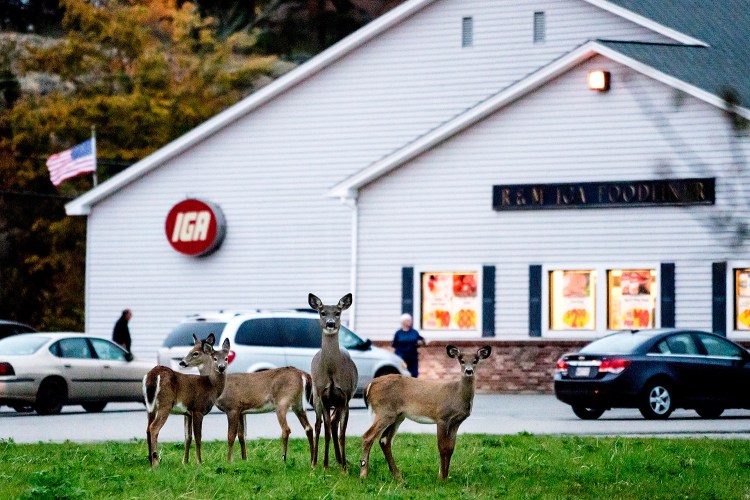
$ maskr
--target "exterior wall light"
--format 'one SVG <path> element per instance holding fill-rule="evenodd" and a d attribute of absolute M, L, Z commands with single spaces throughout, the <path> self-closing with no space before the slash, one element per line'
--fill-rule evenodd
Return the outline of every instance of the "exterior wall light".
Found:
<path fill-rule="evenodd" d="M 589 72 L 588 77 L 588 82 L 590 90 L 604 91 L 608 91 L 610 88 L 610 72 L 601 70 L 597 70 Z"/>

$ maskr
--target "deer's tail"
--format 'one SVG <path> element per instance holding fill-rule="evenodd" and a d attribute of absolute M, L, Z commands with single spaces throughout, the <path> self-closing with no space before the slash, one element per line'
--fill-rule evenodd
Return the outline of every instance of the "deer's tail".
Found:
<path fill-rule="evenodd" d="M 155 381 L 153 374 L 150 372 L 144 376 L 143 383 L 143 393 L 147 411 L 149 413 L 153 413 L 156 405 L 156 399 L 158 395 L 160 387 L 161 378 L 160 374 L 156 376 Z"/>
<path fill-rule="evenodd" d="M 369 408 L 368 398 L 368 394 L 370 390 L 372 383 L 371 381 L 367 386 L 364 392 L 363 397 L 364 403 L 366 408 Z"/>
<path fill-rule="evenodd" d="M 304 398 L 312 407 L 313 403 L 312 382 L 311 376 L 307 372 L 302 372 L 302 378 L 304 390 Z"/>

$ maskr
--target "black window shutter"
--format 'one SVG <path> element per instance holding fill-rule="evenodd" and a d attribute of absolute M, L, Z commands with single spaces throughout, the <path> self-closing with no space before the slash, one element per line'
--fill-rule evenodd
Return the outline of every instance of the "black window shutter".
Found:
<path fill-rule="evenodd" d="M 482 337 L 495 337 L 495 266 L 487 265 L 483 267 L 482 305 Z"/>
<path fill-rule="evenodd" d="M 413 296 L 414 286 L 414 267 L 402 267 L 402 314 L 407 313 L 414 316 L 414 300 Z"/>
<path fill-rule="evenodd" d="M 541 337 L 542 333 L 542 265 L 529 265 L 529 335 L 533 337 Z"/>
<path fill-rule="evenodd" d="M 675 263 L 661 263 L 661 327 L 675 327 Z"/>
<path fill-rule="evenodd" d="M 712 329 L 714 333 L 726 336 L 726 318 L 727 310 L 726 283 L 727 262 L 716 262 L 712 264 Z"/>

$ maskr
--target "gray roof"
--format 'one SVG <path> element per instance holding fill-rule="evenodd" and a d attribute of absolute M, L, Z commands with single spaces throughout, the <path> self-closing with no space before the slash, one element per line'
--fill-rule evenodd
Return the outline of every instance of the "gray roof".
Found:
<path fill-rule="evenodd" d="M 750 11 L 747 0 L 610 0 L 611 4 L 616 5 L 675 30 L 708 43 L 708 47 L 677 45 L 601 41 L 606 45 L 623 54 L 692 85 L 723 98 L 727 89 L 735 91 L 742 107 L 750 108 L 750 78 Z"/>

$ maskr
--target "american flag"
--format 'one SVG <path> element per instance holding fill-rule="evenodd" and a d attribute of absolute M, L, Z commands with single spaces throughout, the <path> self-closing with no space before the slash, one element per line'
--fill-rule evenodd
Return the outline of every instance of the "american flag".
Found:
<path fill-rule="evenodd" d="M 72 148 L 53 155 L 49 157 L 46 163 L 49 170 L 52 184 L 57 186 L 66 180 L 80 174 L 95 172 L 96 168 L 95 139 L 93 138 L 83 143 L 77 145 Z"/>

